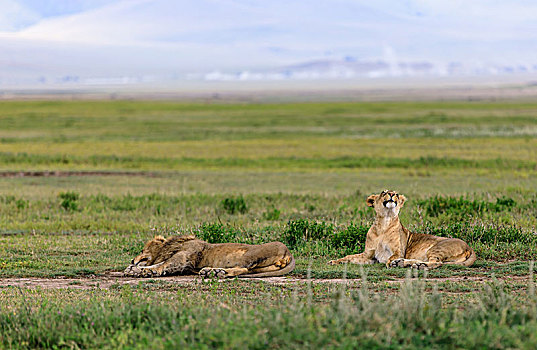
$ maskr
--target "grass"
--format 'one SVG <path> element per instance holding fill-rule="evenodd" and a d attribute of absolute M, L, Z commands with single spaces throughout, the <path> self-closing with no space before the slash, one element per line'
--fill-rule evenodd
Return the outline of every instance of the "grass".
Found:
<path fill-rule="evenodd" d="M 401 286 L 377 289 L 363 278 L 360 286 L 303 285 L 299 287 L 271 286 L 259 281 L 254 292 L 250 283 L 240 281 L 208 282 L 181 289 L 169 284 L 151 283 L 87 292 L 69 290 L 60 294 L 56 291 L 0 289 L 0 299 L 9 300 L 9 306 L 0 310 L 0 339 L 5 346 L 11 348 L 87 347 L 94 348 L 169 348 L 173 347 L 206 348 L 341 348 L 360 346 L 403 349 L 439 347 L 444 348 L 531 348 L 537 345 L 537 302 L 533 282 L 526 282 L 524 286 L 512 286 L 499 282 L 466 289 L 464 299 L 449 299 L 448 292 L 461 292 L 460 287 L 454 288 L 448 284 L 441 285 L 441 292 L 424 282 L 407 279 Z"/>
<path fill-rule="evenodd" d="M 370 348 L 535 348 L 537 319 L 532 259 L 537 260 L 537 163 L 533 154 L 537 145 L 537 104 L 518 102 L 427 102 L 262 104 L 200 104 L 138 101 L 4 102 L 0 102 L 0 171 L 112 171 L 106 176 L 0 177 L 0 278 L 75 278 L 65 290 L 0 287 L 0 348 L 215 348 L 340 348 L 362 346 Z M 256 243 L 279 240 L 290 246 L 298 264 L 290 277 L 307 279 L 278 285 L 257 281 L 205 281 L 179 285 L 161 280 L 148 280 L 134 286 L 114 285 L 108 289 L 99 288 L 99 275 L 122 270 L 154 234 L 170 235 L 187 232 L 212 242 L 230 241 Z M 327 260 L 360 251 L 375 214 L 365 204 L 365 198 L 386 188 L 396 189 L 409 198 L 401 213 L 401 220 L 410 230 L 464 239 L 475 249 L 479 259 L 472 268 L 449 266 L 410 278 L 407 270 L 372 266 L 329 266 Z M 82 291 L 82 277 L 96 276 L 94 287 Z M 324 280 L 347 278 L 345 285 Z"/>
<path fill-rule="evenodd" d="M 103 194 L 84 196 L 68 190 L 48 199 L 25 199 L 12 195 L 0 196 L 0 205 L 2 232 L 0 239 L 4 259 L 0 259 L 0 275 L 14 276 L 71 275 L 84 274 L 85 268 L 94 273 L 101 273 L 107 270 L 120 270 L 141 248 L 143 243 L 157 233 L 167 236 L 179 233 L 192 233 L 203 239 L 214 242 L 232 241 L 256 244 L 275 240 L 284 241 L 299 259 L 333 258 L 362 251 L 367 231 L 374 217 L 374 211 L 366 206 L 359 195 L 329 197 L 318 195 L 250 195 L 237 197 L 222 195 L 189 195 L 171 196 L 162 194 L 111 196 Z M 501 262 L 515 260 L 537 260 L 537 236 L 534 230 L 537 220 L 534 194 L 513 194 L 514 199 L 505 195 L 491 198 L 475 194 L 472 199 L 465 197 L 434 196 L 407 203 L 401 212 L 401 219 L 405 225 L 415 231 L 463 239 L 475 249 L 480 259 Z M 274 210 L 278 210 L 278 217 L 274 218 Z"/>
<path fill-rule="evenodd" d="M 537 131 L 534 115 L 537 105 L 529 103 L 493 102 L 453 103 L 432 102 L 364 103 L 311 103 L 289 104 L 197 104 L 179 103 L 114 101 L 110 102 L 2 102 L 3 111 L 0 119 L 4 127 L 0 137 L 6 142 L 16 142 L 26 140 L 62 142 L 93 139 L 98 141 L 119 140 L 165 141 L 174 140 L 233 140 L 266 138 L 271 139 L 299 138 L 312 136 L 363 137 L 384 137 L 388 135 L 399 137 L 477 136 L 533 136 Z"/>
<path fill-rule="evenodd" d="M 236 158 L 167 158 L 104 156 L 96 156 L 82 157 L 66 155 L 49 156 L 45 155 L 30 155 L 26 153 L 0 153 L 0 161 L 4 164 L 18 169 L 22 166 L 28 166 L 65 169 L 117 169 L 144 170 L 157 168 L 163 170 L 200 169 L 210 168 L 215 170 L 222 169 L 299 170 L 333 170 L 385 168 L 406 169 L 410 168 L 419 169 L 436 169 L 440 168 L 459 169 L 484 169 L 526 171 L 533 173 L 537 168 L 537 162 L 533 161 L 506 159 L 499 158 L 493 159 L 473 160 L 454 158 L 421 157 L 416 159 L 387 157 L 383 158 L 362 157 L 318 158 L 298 158 L 294 157 L 284 158 L 244 159 Z"/>
<path fill-rule="evenodd" d="M 357 103 L 353 104 L 337 103 L 224 105 L 119 101 L 115 102 L 2 102 L 0 141 L 0 158 L 6 167 L 49 165 L 69 168 L 92 167 L 142 168 L 147 167 L 182 169 L 190 167 L 225 166 L 243 166 L 269 168 L 275 166 L 294 168 L 293 162 L 311 163 L 316 167 L 344 167 L 350 162 L 353 167 L 384 167 L 392 161 L 407 166 L 414 160 L 429 159 L 433 162 L 449 162 L 443 166 L 472 166 L 472 161 L 513 163 L 535 169 L 532 153 L 536 145 L 537 124 L 533 115 L 537 109 L 537 104 L 509 103 Z M 386 137 L 397 143 L 397 152 L 386 145 Z M 507 153 L 512 154 L 507 160 L 503 156 Z M 300 168 L 312 165 L 300 164 Z M 484 165 L 478 162 L 473 167 Z"/>

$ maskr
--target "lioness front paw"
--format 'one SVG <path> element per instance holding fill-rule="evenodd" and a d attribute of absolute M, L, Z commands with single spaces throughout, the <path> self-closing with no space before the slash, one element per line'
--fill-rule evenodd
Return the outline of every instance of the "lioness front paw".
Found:
<path fill-rule="evenodd" d="M 217 268 L 205 267 L 206 268 L 202 268 L 199 272 L 199 275 L 203 278 L 210 278 L 215 277 L 220 279 L 221 278 L 225 278 L 227 274 L 226 270 L 221 268 Z"/>
<path fill-rule="evenodd" d="M 402 268 L 407 267 L 409 266 L 405 264 L 405 260 L 404 258 L 400 258 L 392 261 L 388 264 L 388 267 L 393 268 L 397 267 Z"/>
<path fill-rule="evenodd" d="M 159 275 L 155 270 L 151 269 L 146 269 L 142 268 L 141 271 L 140 277 L 148 278 L 153 277 L 158 277 Z"/>
<path fill-rule="evenodd" d="M 425 263 L 414 263 L 411 267 L 412 269 L 423 270 L 429 270 L 429 266 Z"/>
<path fill-rule="evenodd" d="M 124 271 L 124 276 L 131 277 L 139 277 L 141 272 L 141 269 L 135 265 L 129 265 Z"/>
<path fill-rule="evenodd" d="M 336 265 L 342 263 L 338 260 L 331 260 L 326 263 L 329 265 Z"/>
<path fill-rule="evenodd" d="M 134 265 L 129 265 L 124 271 L 124 276 L 131 277 L 141 277 L 143 278 L 158 277 L 163 275 L 163 272 L 155 269 L 149 268 L 145 268 Z"/>

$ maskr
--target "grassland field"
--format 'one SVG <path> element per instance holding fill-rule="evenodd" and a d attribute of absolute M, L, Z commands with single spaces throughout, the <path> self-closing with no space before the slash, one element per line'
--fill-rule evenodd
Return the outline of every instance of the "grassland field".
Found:
<path fill-rule="evenodd" d="M 0 283 L 0 348 L 338 348 L 355 348 L 426 349 L 537 348 L 537 304 L 533 260 L 537 260 L 537 103 L 516 101 L 484 102 L 282 103 L 253 104 L 122 101 L 4 101 L 0 103 L 0 282 L 26 278 L 72 279 L 72 288 L 29 288 Z M 99 277 L 122 270 L 154 234 L 170 235 L 189 232 L 214 243 L 226 241 L 256 243 L 278 240 L 285 242 L 296 256 L 297 266 L 288 281 L 210 280 L 179 284 L 172 280 L 144 279 L 135 285 L 118 282 L 108 288 L 99 288 Z M 328 266 L 327 260 L 361 251 L 375 213 L 364 204 L 366 196 L 387 188 L 397 190 L 408 198 L 400 218 L 411 230 L 464 239 L 476 250 L 478 261 L 470 268 L 449 266 L 423 274 L 380 266 Z M 50 176 L 16 176 L 29 171 L 59 172 Z M 93 288 L 75 288 L 89 279 L 95 281 Z M 98 176 L 83 172 L 103 172 Z"/>

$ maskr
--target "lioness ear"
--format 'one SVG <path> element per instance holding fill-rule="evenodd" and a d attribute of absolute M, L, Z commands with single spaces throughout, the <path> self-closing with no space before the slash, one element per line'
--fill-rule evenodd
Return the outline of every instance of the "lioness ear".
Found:
<path fill-rule="evenodd" d="M 374 203 L 375 201 L 378 197 L 378 195 L 371 195 L 367 198 L 366 203 L 369 207 L 374 207 Z"/>
<path fill-rule="evenodd" d="M 166 239 L 161 235 L 156 236 L 154 237 L 154 241 L 165 242 Z"/>
<path fill-rule="evenodd" d="M 405 203 L 406 199 L 407 198 L 403 195 L 399 195 L 399 201 L 401 206 Z"/>

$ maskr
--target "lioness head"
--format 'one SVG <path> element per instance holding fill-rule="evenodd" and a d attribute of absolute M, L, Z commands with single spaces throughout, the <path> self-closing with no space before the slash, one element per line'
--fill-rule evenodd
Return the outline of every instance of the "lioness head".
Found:
<path fill-rule="evenodd" d="M 368 206 L 373 207 L 379 216 L 397 216 L 401 207 L 403 206 L 406 200 L 405 196 L 394 191 L 384 190 L 378 195 L 371 195 L 367 198 L 366 202 Z"/>
<path fill-rule="evenodd" d="M 155 237 L 146 243 L 140 255 L 136 256 L 131 262 L 132 265 L 141 266 L 150 266 L 163 261 L 167 259 L 176 252 L 183 242 L 195 239 L 195 236 L 191 235 L 181 236 L 177 236 L 166 239 L 162 236 L 155 236 Z"/>
<path fill-rule="evenodd" d="M 166 239 L 162 236 L 156 236 L 146 243 L 140 255 L 136 256 L 131 262 L 131 264 L 139 266 L 148 266 L 153 264 L 155 259 L 159 255 L 159 251 L 162 250 L 162 247 Z"/>

